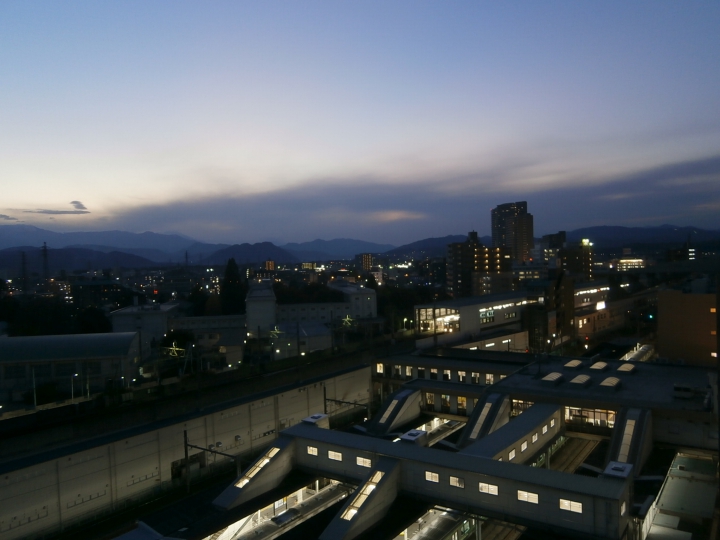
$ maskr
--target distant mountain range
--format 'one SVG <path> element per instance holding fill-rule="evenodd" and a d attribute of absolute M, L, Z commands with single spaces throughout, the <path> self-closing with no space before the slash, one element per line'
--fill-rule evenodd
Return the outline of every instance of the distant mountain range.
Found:
<path fill-rule="evenodd" d="M 383 254 L 389 256 L 414 258 L 427 257 L 444 257 L 447 251 L 447 245 L 451 243 L 463 242 L 467 239 L 467 235 L 450 235 L 445 237 L 431 238 L 418 241 L 389 250 Z M 479 240 L 487 245 L 491 244 L 491 237 L 483 237 Z"/>
<path fill-rule="evenodd" d="M 269 242 L 234 244 L 215 244 L 199 242 L 179 234 L 135 233 L 119 231 L 58 233 L 31 226 L 19 225 L 0 225 L 0 271 L 7 275 L 15 275 L 20 269 L 21 251 L 25 251 L 29 272 L 42 272 L 41 246 L 46 242 L 50 251 L 49 264 L 51 272 L 105 268 L 142 268 L 181 263 L 221 265 L 232 257 L 240 264 L 255 264 L 270 259 L 280 263 L 289 263 L 351 259 L 359 253 L 383 254 L 389 257 L 444 257 L 448 243 L 465 241 L 467 235 L 452 235 L 421 240 L 398 247 L 352 239 L 317 240 L 301 243 L 291 243 L 279 246 Z M 567 232 L 567 239 L 572 242 L 588 237 L 599 249 L 630 247 L 642 245 L 672 245 L 680 247 L 689 239 L 694 245 L 720 241 L 720 232 L 695 228 L 665 225 L 658 227 L 633 228 L 610 226 L 590 227 Z M 485 236 L 479 239 L 486 245 L 491 245 L 491 237 Z"/>
<path fill-rule="evenodd" d="M 658 227 L 637 227 L 601 226 L 578 229 L 567 232 L 567 240 L 571 242 L 577 242 L 585 238 L 589 239 L 597 248 L 618 248 L 642 245 L 663 244 L 674 244 L 680 247 L 689 240 L 691 244 L 703 244 L 720 240 L 720 230 L 706 230 L 693 227 L 680 227 L 672 225 L 663 225 Z"/>
<path fill-rule="evenodd" d="M 90 249 L 68 247 L 48 251 L 48 268 L 52 276 L 63 270 L 70 272 L 75 271 L 85 271 L 110 268 L 146 268 L 157 266 L 155 262 L 139 256 L 119 251 L 113 251 L 107 253 Z M 22 267 L 22 253 L 24 253 L 27 272 L 31 275 L 35 273 L 43 276 L 44 266 L 42 249 L 32 246 L 23 246 L 0 250 L 0 275 L 5 274 L 9 277 L 20 275 Z"/>
<path fill-rule="evenodd" d="M 351 239 L 336 239 L 327 241 L 325 240 L 317 239 L 313 241 L 301 243 L 291 243 L 280 246 L 285 250 L 293 252 L 300 258 L 304 260 L 322 260 L 353 259 L 357 254 L 364 253 L 384 253 L 395 248 L 395 246 L 387 244 L 379 244 Z"/>

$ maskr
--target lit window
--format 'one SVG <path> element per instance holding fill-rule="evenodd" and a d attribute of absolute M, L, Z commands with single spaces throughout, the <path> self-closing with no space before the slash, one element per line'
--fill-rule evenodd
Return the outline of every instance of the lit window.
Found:
<path fill-rule="evenodd" d="M 542 433 L 543 435 L 547 433 L 548 429 L 548 426 L 546 425 L 544 425 L 542 431 Z"/>
<path fill-rule="evenodd" d="M 278 447 L 272 447 L 261 457 L 256 461 L 253 465 L 240 479 L 235 485 L 237 488 L 242 488 L 251 481 L 250 480 L 262 470 L 280 450 Z"/>
<path fill-rule="evenodd" d="M 517 497 L 519 501 L 527 502 L 534 504 L 538 504 L 539 500 L 538 498 L 538 494 L 519 490 L 517 492 Z"/>
<path fill-rule="evenodd" d="M 528 445 L 527 441 L 524 441 L 521 445 L 521 452 L 523 452 L 527 449 Z"/>
<path fill-rule="evenodd" d="M 370 468 L 372 465 L 372 463 L 370 459 L 361 457 L 356 457 L 356 462 L 358 466 Z"/>
<path fill-rule="evenodd" d="M 383 415 L 379 421 L 380 424 L 385 423 L 394 409 L 397 405 L 399 400 L 398 399 L 394 399 L 388 407 Z"/>
<path fill-rule="evenodd" d="M 464 479 L 458 477 L 452 476 L 450 476 L 450 485 L 456 487 L 460 488 L 464 488 Z"/>
<path fill-rule="evenodd" d="M 716 313 L 716 308 L 710 308 L 710 312 L 712 313 Z"/>
<path fill-rule="evenodd" d="M 550 426 L 551 428 L 555 426 L 555 419 L 551 419 Z"/>
<path fill-rule="evenodd" d="M 385 473 L 377 470 L 370 479 L 363 486 L 352 502 L 341 516 L 341 519 L 350 521 L 357 513 L 360 508 L 372 493 L 384 475 Z"/>
<path fill-rule="evenodd" d="M 406 377 L 412 377 L 412 366 L 406 366 L 406 370 L 405 368 L 406 373 Z"/>
<path fill-rule="evenodd" d="M 582 513 L 582 503 L 563 499 L 559 499 L 559 508 L 562 510 L 578 513 Z"/>
<path fill-rule="evenodd" d="M 318 455 L 318 451 L 317 447 L 309 446 L 307 446 L 307 453 L 310 455 L 316 456 Z"/>
<path fill-rule="evenodd" d="M 382 363 L 377 363 L 376 367 L 376 371 L 378 374 L 382 374 L 384 371 L 384 367 Z"/>
<path fill-rule="evenodd" d="M 328 458 L 332 460 L 338 461 L 342 461 L 342 453 L 330 450 L 329 452 L 328 450 Z"/>
<path fill-rule="evenodd" d="M 434 472 L 428 471 L 425 472 L 425 477 L 426 481 L 438 483 L 439 481 L 439 474 Z"/>
<path fill-rule="evenodd" d="M 499 486 L 486 483 L 479 483 L 479 491 L 486 494 L 493 495 L 497 496 L 498 494 L 498 487 Z"/>
<path fill-rule="evenodd" d="M 508 459 L 510 461 L 514 459 L 516 454 L 515 448 L 509 452 Z"/>
<path fill-rule="evenodd" d="M 537 442 L 538 438 L 538 433 L 534 433 L 532 437 L 532 441 L 533 443 Z"/>
<path fill-rule="evenodd" d="M 621 516 L 624 516 L 626 511 L 626 503 L 624 500 L 621 505 Z"/>

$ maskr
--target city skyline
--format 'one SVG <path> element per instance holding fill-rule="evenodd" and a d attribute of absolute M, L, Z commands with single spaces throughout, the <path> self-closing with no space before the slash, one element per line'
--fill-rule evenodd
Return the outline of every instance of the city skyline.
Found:
<path fill-rule="evenodd" d="M 535 217 L 535 236 L 594 225 L 654 226 L 666 223 L 720 229 L 720 38 L 715 30 L 720 20 L 720 6 L 709 4 L 681 5 L 658 2 L 579 4 L 555 2 L 517 7 L 413 3 L 348 5 L 216 3 L 210 7 L 180 2 L 57 5 L 49 2 L 8 2 L 0 6 L 0 62 L 3 66 L 0 172 L 3 189 L 0 224 L 22 223 L 57 231 L 106 230 L 177 232 L 207 242 L 296 242 L 345 237 L 394 244 L 474 230 L 490 234 L 490 209 L 509 201 L 524 200 Z"/>

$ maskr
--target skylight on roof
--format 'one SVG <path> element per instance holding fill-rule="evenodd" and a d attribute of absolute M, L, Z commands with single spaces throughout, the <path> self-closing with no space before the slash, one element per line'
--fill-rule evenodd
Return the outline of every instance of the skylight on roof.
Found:
<path fill-rule="evenodd" d="M 632 373 L 634 372 L 636 368 L 635 365 L 629 362 L 626 362 L 617 368 L 617 371 L 621 372 Z"/>
<path fill-rule="evenodd" d="M 565 364 L 564 363 L 564 367 L 570 368 L 574 368 L 578 367 L 582 365 L 582 361 L 576 359 L 570 361 Z"/>

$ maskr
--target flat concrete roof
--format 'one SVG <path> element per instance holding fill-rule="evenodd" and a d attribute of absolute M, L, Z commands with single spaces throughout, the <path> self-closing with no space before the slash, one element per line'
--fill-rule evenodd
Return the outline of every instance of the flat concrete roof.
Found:
<path fill-rule="evenodd" d="M 668 365 L 636 362 L 634 373 L 621 372 L 616 369 L 625 362 L 603 359 L 607 366 L 605 370 L 590 369 L 592 362 L 584 358 L 583 366 L 569 372 L 562 367 L 573 357 L 540 357 L 539 359 L 493 385 L 493 391 L 510 394 L 520 399 L 568 404 L 577 403 L 579 407 L 583 401 L 594 406 L 616 410 L 620 407 L 629 407 L 694 411 L 705 411 L 703 402 L 709 383 L 708 374 L 713 371 L 701 367 Z M 697 395 L 690 399 L 674 398 L 674 384 L 680 384 L 697 389 Z M 545 386 L 541 379 L 552 371 L 568 374 L 563 382 L 554 386 Z M 584 373 L 590 377 L 590 385 L 580 388 L 568 382 L 571 378 Z M 620 383 L 614 390 L 608 387 L 601 387 L 601 383 L 610 376 L 619 379 Z"/>
<path fill-rule="evenodd" d="M 534 431 L 540 431 L 540 427 L 543 423 L 547 423 L 552 415 L 556 413 L 560 406 L 552 404 L 536 404 L 531 407 L 492 433 L 480 438 L 463 449 L 461 453 L 480 457 L 491 458 L 524 436 L 529 439 Z"/>
<path fill-rule="evenodd" d="M 167 303 L 157 304 L 149 304 L 134 306 L 130 306 L 116 310 L 111 312 L 110 315 L 120 315 L 140 313 L 165 312 L 172 311 L 180 307 L 178 302 L 168 302 Z"/>
<path fill-rule="evenodd" d="M 247 294 L 246 299 L 250 299 L 271 298 L 274 300 L 276 298 L 273 290 L 271 286 L 263 285 L 259 285 L 251 286 Z"/>
<path fill-rule="evenodd" d="M 95 359 L 125 356 L 130 352 L 130 348 L 137 334 L 136 332 L 124 332 L 120 333 L 107 333 L 85 334 L 38 336 L 14 337 L 3 338 L 0 348 L 0 362 L 56 361 L 60 360 Z"/>
<path fill-rule="evenodd" d="M 303 424 L 297 424 L 281 432 L 279 437 L 300 438 L 381 455 L 402 460 L 408 460 L 425 463 L 429 466 L 438 466 L 522 482 L 534 483 L 556 489 L 591 496 L 597 496 L 618 500 L 626 484 L 615 479 L 600 477 L 596 478 L 570 474 L 543 468 L 530 467 L 509 462 L 502 462 L 489 459 L 481 459 L 476 456 L 407 444 L 394 443 L 390 441 L 346 432 L 338 432 Z"/>
<path fill-rule="evenodd" d="M 431 391 L 441 394 L 446 393 L 450 395 L 459 395 L 467 397 L 478 397 L 484 394 L 489 386 L 480 385 L 465 383 L 451 382 L 439 380 L 423 379 L 413 379 L 405 383 L 402 387 L 425 392 Z"/>

